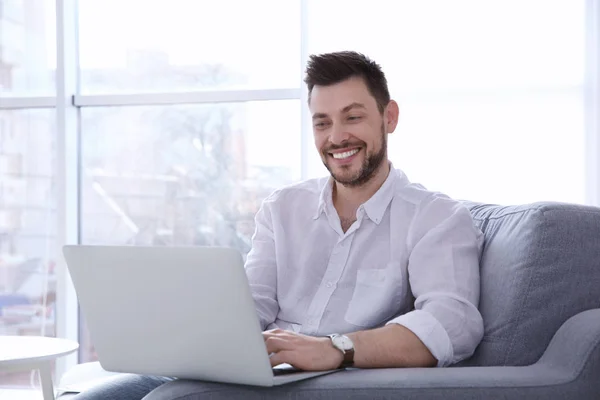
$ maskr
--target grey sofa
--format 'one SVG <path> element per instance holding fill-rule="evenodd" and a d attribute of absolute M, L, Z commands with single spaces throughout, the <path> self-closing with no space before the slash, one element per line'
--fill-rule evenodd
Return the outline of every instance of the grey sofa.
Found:
<path fill-rule="evenodd" d="M 600 399 L 600 208 L 548 202 L 508 207 L 465 202 L 485 235 L 485 243 L 481 259 L 481 298 L 479 307 L 485 323 L 485 334 L 483 340 L 471 358 L 453 367 L 428 369 L 407 369 L 351 370 L 275 388 L 263 388 L 188 381 L 175 381 L 158 388 L 147 400 L 254 399 L 561 399 Z"/>

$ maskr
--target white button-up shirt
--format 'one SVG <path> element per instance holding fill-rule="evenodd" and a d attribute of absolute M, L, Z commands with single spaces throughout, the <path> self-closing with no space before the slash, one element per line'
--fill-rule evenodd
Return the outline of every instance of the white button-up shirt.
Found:
<path fill-rule="evenodd" d="M 483 337 L 483 321 L 477 308 L 480 288 L 479 257 L 484 235 L 475 227 L 468 208 L 444 195 L 428 191 L 420 185 L 411 183 L 403 172 L 392 167 L 386 181 L 372 197 L 358 208 L 354 224 L 344 233 L 332 201 L 332 182 L 330 178 L 313 179 L 278 190 L 266 198 L 256 216 L 256 229 L 246 263 L 246 269 L 261 324 L 263 329 L 279 328 L 316 336 L 370 329 L 393 323 L 405 326 L 420 339 L 438 361 L 438 366 L 447 366 L 470 356 Z"/>

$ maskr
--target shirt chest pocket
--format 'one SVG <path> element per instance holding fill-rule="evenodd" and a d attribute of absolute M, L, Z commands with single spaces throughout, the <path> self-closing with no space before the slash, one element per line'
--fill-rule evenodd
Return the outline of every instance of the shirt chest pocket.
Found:
<path fill-rule="evenodd" d="M 400 302 L 403 297 L 404 281 L 400 262 L 391 262 L 385 268 L 377 269 L 366 269 L 357 271 L 356 280 L 356 284 L 349 303 L 345 316 L 346 322 L 360 327 L 371 328 L 378 326 L 386 322 L 394 316 L 402 306 Z"/>

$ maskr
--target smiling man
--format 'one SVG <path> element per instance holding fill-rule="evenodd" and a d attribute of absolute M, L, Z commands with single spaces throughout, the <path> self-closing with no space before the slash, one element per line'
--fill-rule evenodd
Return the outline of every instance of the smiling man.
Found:
<path fill-rule="evenodd" d="M 307 67 L 306 80 L 316 148 L 331 176 L 307 181 L 277 190 L 264 201 L 256 216 L 256 228 L 245 266 L 272 365 L 287 363 L 304 370 L 325 370 L 351 366 L 362 368 L 447 366 L 471 356 L 483 336 L 483 322 L 477 307 L 479 299 L 479 254 L 483 236 L 475 226 L 468 210 L 458 202 L 410 182 L 405 174 L 392 166 L 387 153 L 387 135 L 396 130 L 399 114 L 398 104 L 390 98 L 385 75 L 375 62 L 356 52 L 340 52 L 311 56 Z M 127 374 L 80 395 L 76 399 L 139 399 L 171 379 Z"/>
<path fill-rule="evenodd" d="M 426 367 L 451 365 L 470 356 L 483 337 L 483 322 L 477 307 L 479 299 L 479 254 L 483 235 L 474 225 L 469 211 L 458 202 L 410 182 L 405 174 L 392 166 L 387 154 L 387 135 L 394 131 L 398 123 L 399 107 L 390 97 L 384 73 L 375 62 L 353 51 L 310 56 L 305 81 L 308 87 L 315 145 L 332 177 L 306 181 L 277 191 L 265 200 L 256 217 L 256 230 L 246 266 L 272 364 L 288 363 L 305 370 L 322 370 L 348 366 L 363 368 L 382 367 Z"/>

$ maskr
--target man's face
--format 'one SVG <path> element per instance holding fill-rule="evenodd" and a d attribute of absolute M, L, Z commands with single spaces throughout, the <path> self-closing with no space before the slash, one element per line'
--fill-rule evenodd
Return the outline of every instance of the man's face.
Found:
<path fill-rule="evenodd" d="M 387 158 L 387 133 L 385 128 L 387 123 L 379 111 L 375 99 L 369 92 L 362 78 L 351 78 L 340 83 L 328 86 L 315 86 L 312 91 L 309 107 L 312 115 L 313 128 L 315 143 L 324 164 L 336 181 L 346 186 L 359 186 L 367 182 L 377 171 L 381 165 Z"/>

